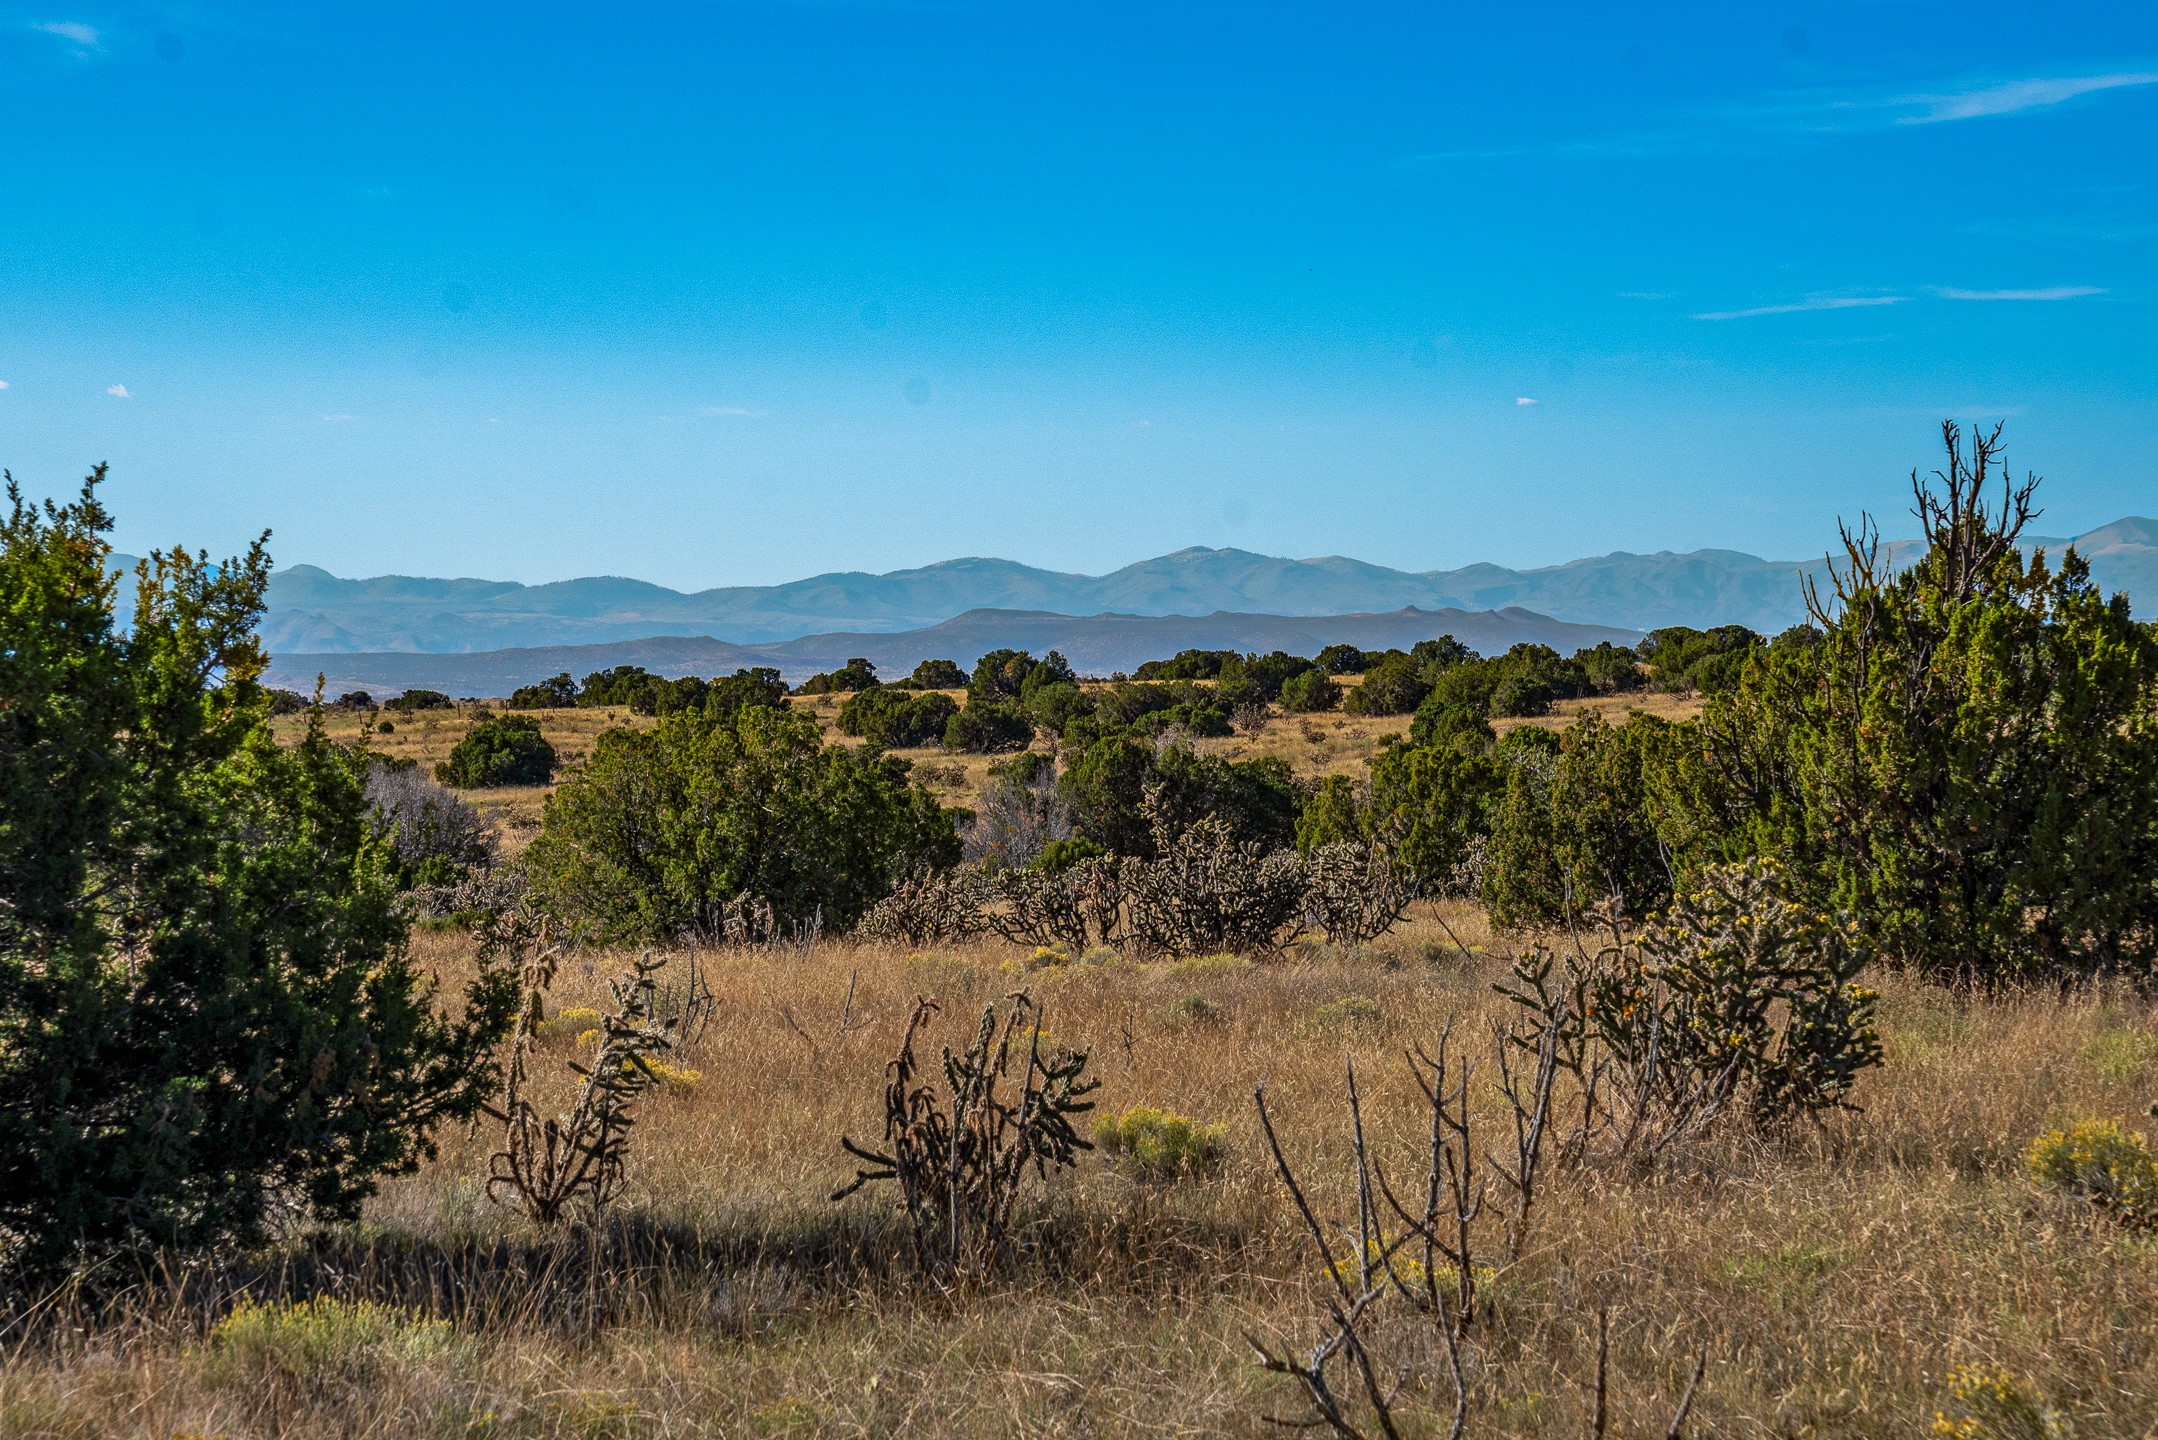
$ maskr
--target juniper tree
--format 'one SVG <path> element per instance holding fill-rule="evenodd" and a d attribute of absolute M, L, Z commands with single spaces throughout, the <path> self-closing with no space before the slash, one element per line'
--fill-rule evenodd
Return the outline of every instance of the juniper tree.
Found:
<path fill-rule="evenodd" d="M 2038 480 L 2011 481 L 2000 459 L 1999 429 L 1969 437 L 1945 424 L 1946 468 L 1912 484 L 1928 548 L 1912 566 L 1892 569 L 1869 522 L 1848 533 L 1829 596 L 1808 593 L 1814 630 L 1760 650 L 1733 690 L 1712 699 L 1677 790 L 1690 831 L 1680 839 L 1694 861 L 1755 853 L 1779 856 L 1815 903 L 1850 910 L 1878 951 L 1937 977 L 1962 979 L 2063 978 L 2117 968 L 2147 973 L 2158 958 L 2158 642 L 2131 618 L 2126 595 L 2102 596 L 2072 548 L 2055 564 L 2019 544 Z"/>
<path fill-rule="evenodd" d="M 370 825 L 363 756 L 330 744 L 316 714 L 295 746 L 273 742 L 256 627 L 270 568 L 264 540 L 222 565 L 177 549 L 141 563 L 131 627 L 117 624 L 99 466 L 70 505 L 27 505 L 9 477 L 9 512 L 0 533 L 0 1094 L 0 1263 L 30 1273 L 127 1248 L 252 1240 L 273 1211 L 352 1217 L 377 1176 L 411 1168 L 429 1148 L 432 1125 L 474 1113 L 491 1083 L 487 1058 L 511 1018 L 508 978 L 484 973 L 451 1019 L 407 957 L 388 840 Z"/>

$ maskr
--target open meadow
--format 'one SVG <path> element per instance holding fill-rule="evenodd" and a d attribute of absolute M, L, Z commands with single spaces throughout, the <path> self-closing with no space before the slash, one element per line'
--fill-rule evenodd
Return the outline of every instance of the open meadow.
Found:
<path fill-rule="evenodd" d="M 1783 1436 L 2028 1440 L 2158 1435 L 2158 879 L 2158 633 L 2009 545 L 2030 506 L 1971 511 L 1965 465 L 1919 565 L 1882 577 L 1854 547 L 1844 612 L 1776 636 L 1672 629 L 1635 648 L 1477 656 L 1443 638 L 1366 661 L 1345 683 L 1305 658 L 1187 651 L 1157 683 L 1081 684 L 1060 659 L 1006 650 L 885 688 L 857 662 L 788 690 L 772 671 L 671 680 L 624 668 L 482 704 L 425 692 L 268 719 L 277 698 L 160 651 L 247 665 L 260 570 L 213 582 L 196 622 L 128 648 L 74 618 L 101 517 L 89 504 L 18 522 L 14 563 L 51 578 L 23 645 L 79 742 L 65 785 L 17 784 L 3 853 L 0 1069 L 27 1099 L 0 1116 L 15 1149 L 0 1168 L 0 1434 L 48 1437 L 903 1435 Z"/>
<path fill-rule="evenodd" d="M 1397 1187 L 1420 1184 L 1426 1110 L 1399 1052 L 1433 1044 L 1449 1021 L 1479 1066 L 1471 1088 L 1494 1153 L 1510 1145 L 1480 1036 L 1504 1007 L 1491 988 L 1505 966 L 1473 914 L 1453 909 L 1353 953 L 1303 945 L 1274 961 L 1043 966 L 997 942 L 922 950 L 850 944 L 718 950 L 699 957 L 719 1006 L 703 1036 L 669 1061 L 697 1076 L 643 1102 L 625 1192 L 595 1229 L 545 1233 L 484 1194 L 496 1124 L 444 1133 L 440 1157 L 384 1187 L 360 1226 L 299 1238 L 254 1258 L 148 1275 L 113 1315 L 14 1349 L 0 1381 L 0 1432 L 40 1436 L 1217 1435 L 1274 1434 L 1269 1418 L 1308 1419 L 1296 1383 L 1256 1367 L 1251 1343 L 1309 1345 L 1330 1287 L 1271 1162 L 1251 1096 L 1263 1083 L 1287 1154 L 1324 1223 L 1355 1233 L 1344 1064 L 1355 1062 L 1371 1145 Z M 1556 1181 L 1534 1210 L 1518 1259 L 1495 1262 L 1465 1354 L 1473 1435 L 1581 1436 L 1590 1424 L 1598 1306 L 1610 1306 L 1610 1434 L 1660 1434 L 1701 1350 L 1708 1355 L 1689 1434 L 1869 1437 L 1926 1433 L 1959 1362 L 2001 1365 L 2090 1436 L 2147 1436 L 2158 1423 L 2158 1247 L 2025 1175 L 2025 1152 L 2041 1129 L 2083 1116 L 2139 1116 L 2158 1086 L 2152 1003 L 2118 990 L 1971 998 L 1888 978 L 1882 1006 L 1883 1064 L 1867 1076 L 1852 1113 L 1771 1141 L 1720 1128 L 1644 1173 L 1582 1171 Z M 1144 1103 L 1226 1128 L 1220 1161 L 1197 1174 L 1151 1179 L 1093 1152 L 1047 1186 L 1006 1275 L 941 1291 L 918 1278 L 890 1195 L 827 1198 L 854 1173 L 838 1137 L 875 1138 L 884 1070 L 918 995 L 939 1000 L 934 1040 L 962 1045 L 982 1007 L 1029 987 L 1057 1041 L 1089 1052 L 1098 1117 Z M 1409 1401 L 1451 1407 L 1429 1325 L 1398 1319 L 1381 1338 Z M 581 953 L 564 963 L 552 1004 L 606 1006 L 602 983 L 624 957 Z M 470 936 L 442 931 L 415 940 L 425 965 L 451 979 L 473 963 Z M 559 1100 L 577 1049 L 565 1036 L 539 1056 Z M 273 1308 L 233 1312 L 242 1293 Z"/>

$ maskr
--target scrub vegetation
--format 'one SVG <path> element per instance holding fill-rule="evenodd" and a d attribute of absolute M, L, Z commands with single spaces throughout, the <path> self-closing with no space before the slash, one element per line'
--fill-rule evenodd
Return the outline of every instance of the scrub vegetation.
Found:
<path fill-rule="evenodd" d="M 0 1433 L 35 1435 L 1254 1434 L 1289 1425 L 1341 1435 L 2148 1435 L 2158 1424 L 2157 1162 L 2158 638 L 2090 585 L 2081 559 L 2018 548 L 2036 482 L 2005 479 L 1997 436 L 1947 430 L 1943 470 L 1913 482 L 1925 553 L 1894 571 L 1863 528 L 1795 631 L 1658 631 L 1637 648 L 1477 656 L 1442 635 L 1402 652 L 1184 653 L 1105 680 L 1014 650 L 882 681 L 864 660 L 786 692 L 778 677 L 557 676 L 500 706 L 428 696 L 403 707 L 271 695 L 256 684 L 263 556 L 149 561 L 129 631 L 116 627 L 95 480 L 71 506 L 14 505 L 0 554 L 0 1076 L 12 1101 L 0 1116 Z"/>

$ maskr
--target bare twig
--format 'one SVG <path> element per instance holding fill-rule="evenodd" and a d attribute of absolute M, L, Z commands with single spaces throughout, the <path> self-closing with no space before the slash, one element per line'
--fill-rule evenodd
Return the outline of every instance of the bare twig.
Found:
<path fill-rule="evenodd" d="M 1705 1371 L 1708 1355 L 1708 1349 L 1705 1342 L 1698 1353 L 1690 1379 L 1665 1433 L 1665 1440 L 1681 1440 L 1683 1426 L 1690 1412 Z"/>
<path fill-rule="evenodd" d="M 1597 1355 L 1590 1434 L 1591 1440 L 1602 1440 L 1606 1433 L 1608 1421 L 1607 1399 L 1609 1348 L 1609 1305 L 1599 1305 L 1597 1313 L 1598 1336 Z"/>
<path fill-rule="evenodd" d="M 821 1056 L 821 1048 L 818 1043 L 801 1024 L 792 1013 L 791 1007 L 781 1006 L 780 1012 L 789 1029 L 809 1047 L 812 1057 Z"/>

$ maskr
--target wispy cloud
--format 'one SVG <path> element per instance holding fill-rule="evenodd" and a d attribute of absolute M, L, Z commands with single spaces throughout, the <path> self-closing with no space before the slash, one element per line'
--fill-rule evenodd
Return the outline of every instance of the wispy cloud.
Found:
<path fill-rule="evenodd" d="M 8 382 L 4 380 L 0 380 L 0 391 L 6 390 L 10 387 Z"/>
<path fill-rule="evenodd" d="M 1540 400 L 1535 398 L 1527 397 L 1516 397 L 1514 402 L 1517 407 L 1534 407 L 1540 405 Z"/>
<path fill-rule="evenodd" d="M 115 384 L 107 387 L 105 393 L 116 398 L 127 399 L 134 398 L 124 384 Z"/>
<path fill-rule="evenodd" d="M 704 406 L 698 412 L 709 417 L 766 418 L 769 412 L 738 406 Z"/>
<path fill-rule="evenodd" d="M 1616 292 L 1617 298 L 1622 298 L 1640 300 L 1663 300 L 1673 298 L 1672 292 L 1650 292 L 1632 291 L 1630 292 Z"/>
<path fill-rule="evenodd" d="M 1697 320 L 1724 321 L 1784 314 L 1884 306 L 1902 303 L 1909 297 L 1893 295 L 1875 296 L 1820 296 L 1794 302 L 1723 311 L 1697 313 L 1690 317 Z"/>
<path fill-rule="evenodd" d="M 352 413 L 332 413 L 323 415 L 319 418 L 324 422 L 350 422 L 356 418 Z"/>
<path fill-rule="evenodd" d="M 1917 108 L 1918 113 L 1897 116 L 1898 124 L 1928 124 L 2007 115 L 2054 106 L 2090 93 L 2158 84 L 2158 71 L 2136 71 L 2072 77 L 2033 78 L 1973 86 L 1943 93 L 1913 94 L 1900 97 L 1893 104 Z"/>
<path fill-rule="evenodd" d="M 1963 301 L 2060 301 L 2110 293 L 2105 288 L 2092 286 L 2055 286 L 2042 288 L 1981 290 L 1950 287 L 1929 287 L 1931 293 L 1943 299 Z"/>
<path fill-rule="evenodd" d="M 91 26 L 76 22 L 43 22 L 30 25 L 30 29 L 59 38 L 86 49 L 100 49 L 100 31 Z"/>
<path fill-rule="evenodd" d="M 1469 147 L 1404 156 L 1393 162 L 1398 168 L 1414 169 L 1448 161 L 1537 157 L 1595 159 L 1728 152 L 1806 138 L 2014 115 L 2044 110 L 2087 95 L 2158 84 L 2158 70 L 2124 69 L 2099 74 L 1974 80 L 1921 90 L 1876 87 L 1777 92 L 1750 103 L 1697 113 L 1660 128 Z"/>

